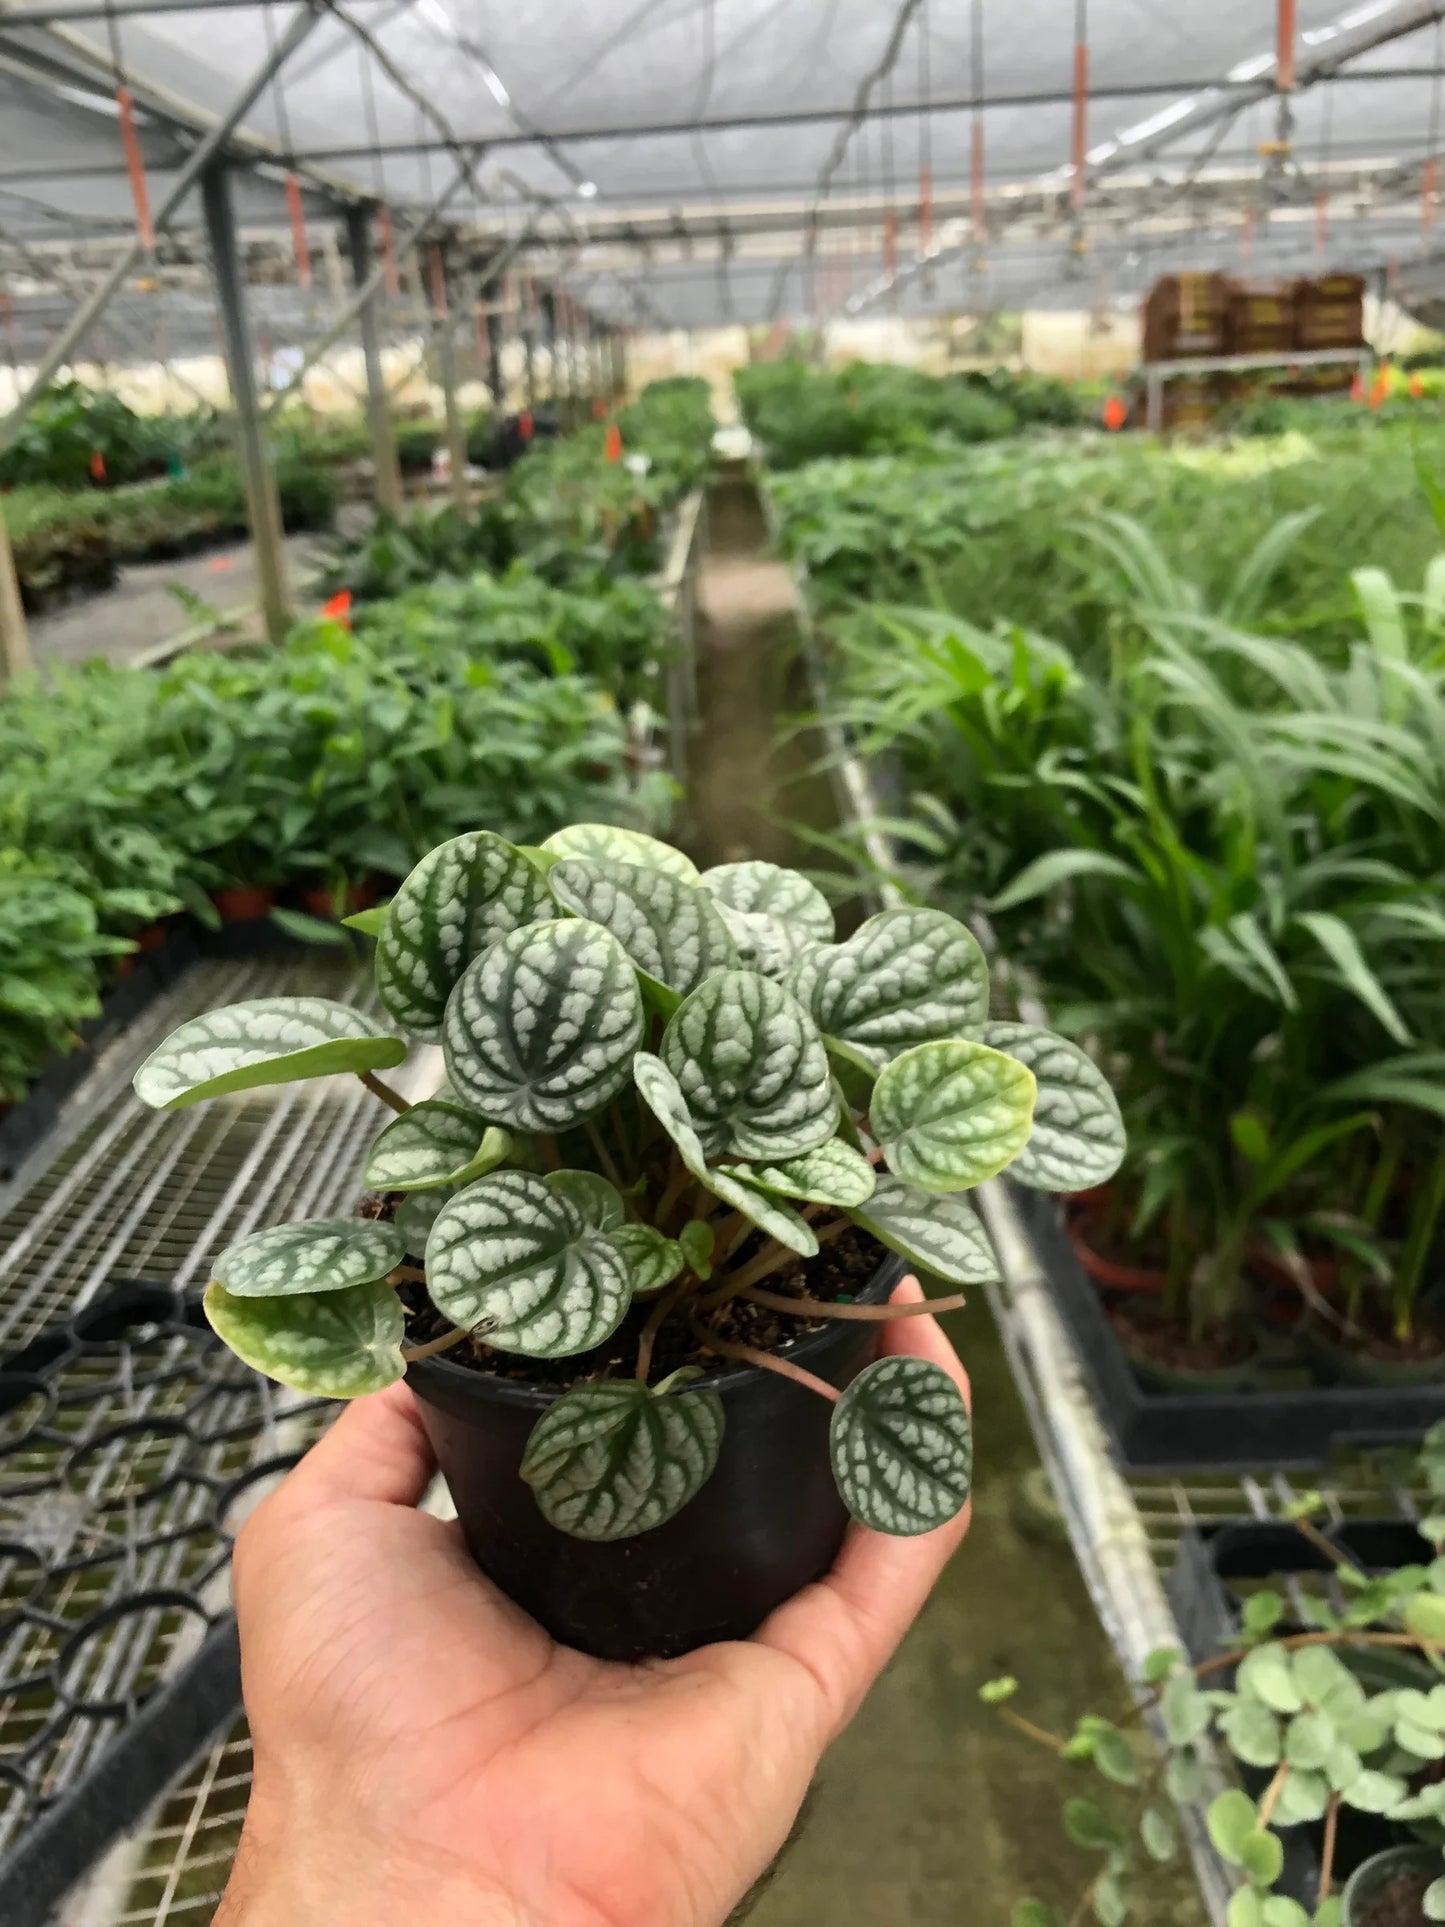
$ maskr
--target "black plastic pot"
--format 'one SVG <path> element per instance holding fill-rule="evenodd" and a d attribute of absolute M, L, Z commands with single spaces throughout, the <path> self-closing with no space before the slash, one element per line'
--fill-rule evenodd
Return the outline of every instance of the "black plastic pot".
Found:
<path fill-rule="evenodd" d="M 1413 1845 L 1405 1845 L 1391 1848 L 1373 1856 L 1358 1867 L 1346 1885 L 1343 1896 L 1343 1914 L 1345 1927 L 1370 1927 L 1367 1911 L 1371 1904 L 1380 1898 L 1391 1881 L 1403 1874 L 1427 1872 L 1439 1876 L 1445 1869 L 1439 1849 Z"/>
<path fill-rule="evenodd" d="M 407 1374 L 471 1549 L 481 1570 L 561 1642 L 602 1658 L 625 1661 L 680 1654 L 710 1642 L 748 1637 L 775 1607 L 831 1568 L 848 1520 L 832 1477 L 826 1444 L 832 1406 L 812 1392 L 753 1366 L 730 1366 L 695 1382 L 719 1393 L 727 1417 L 718 1465 L 700 1493 L 669 1522 L 635 1538 L 599 1543 L 574 1539 L 547 1523 L 518 1471 L 531 1428 L 558 1391 L 467 1369 L 441 1357 L 412 1364 Z M 780 1355 L 841 1387 L 873 1356 L 878 1333 L 871 1323 L 839 1320 L 790 1341 Z M 857 1300 L 883 1303 L 907 1268 L 889 1255 Z"/>

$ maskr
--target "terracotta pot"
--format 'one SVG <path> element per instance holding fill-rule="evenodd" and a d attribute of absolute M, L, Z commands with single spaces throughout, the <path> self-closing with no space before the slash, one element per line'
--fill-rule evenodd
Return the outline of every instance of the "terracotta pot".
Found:
<path fill-rule="evenodd" d="M 155 951 L 165 947 L 170 938 L 170 930 L 168 922 L 155 922 L 136 933 L 135 940 L 140 950 L 144 952 Z"/>
<path fill-rule="evenodd" d="M 1246 1253 L 1247 1262 L 1253 1272 L 1272 1287 L 1299 1297 L 1300 1287 L 1297 1277 L 1286 1262 L 1270 1246 L 1254 1245 Z M 1334 1257 L 1315 1257 L 1303 1256 L 1302 1261 L 1313 1289 L 1319 1296 L 1327 1298 L 1333 1294 L 1339 1279 L 1339 1261 Z"/>
<path fill-rule="evenodd" d="M 1066 1214 L 1071 1218 L 1107 1205 L 1113 1194 L 1113 1184 L 1108 1181 L 1079 1191 L 1065 1194 L 1063 1200 Z"/>
<path fill-rule="evenodd" d="M 211 900 L 224 925 L 265 919 L 275 901 L 275 888 L 268 885 L 243 885 L 224 888 L 213 893 Z"/>
<path fill-rule="evenodd" d="M 1086 1272 L 1101 1288 L 1117 1292 L 1161 1295 L 1167 1287 L 1167 1273 L 1163 1268 L 1130 1266 L 1111 1259 L 1096 1250 L 1088 1240 L 1096 1234 L 1104 1214 L 1098 1204 L 1081 1210 L 1069 1223 L 1068 1233 L 1075 1255 Z"/>

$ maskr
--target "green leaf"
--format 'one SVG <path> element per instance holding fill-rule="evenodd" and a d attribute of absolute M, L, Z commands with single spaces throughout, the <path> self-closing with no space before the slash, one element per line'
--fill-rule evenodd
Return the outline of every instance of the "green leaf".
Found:
<path fill-rule="evenodd" d="M 1241 1663 L 1237 1676 L 1238 1691 L 1256 1698 L 1277 1713 L 1292 1714 L 1302 1710 L 1303 1701 L 1291 1673 L 1289 1653 L 1276 1642 L 1253 1649 Z"/>
<path fill-rule="evenodd" d="M 869 1364 L 853 1380 L 834 1409 L 830 1430 L 830 1451 L 836 1483 L 852 1515 L 871 1529 L 896 1536 L 911 1536 L 934 1530 L 963 1508 L 971 1487 L 972 1439 L 966 1407 L 955 1383 L 939 1365 L 909 1355 L 892 1355 Z"/>
<path fill-rule="evenodd" d="M 390 907 L 389 902 L 362 909 L 340 919 L 342 926 L 377 939 L 384 928 Z"/>
<path fill-rule="evenodd" d="M 816 941 L 801 927 L 789 924 L 763 912 L 742 912 L 719 900 L 716 908 L 735 946 L 738 964 L 773 980 L 784 981 L 793 965 L 816 947 Z"/>
<path fill-rule="evenodd" d="M 1331 1896 L 1319 1904 L 1313 1917 L 1313 1927 L 1344 1927 L 1343 1902 L 1341 1896 Z"/>
<path fill-rule="evenodd" d="M 406 1043 L 361 1013 L 326 998 L 262 998 L 223 1007 L 182 1024 L 146 1059 L 134 1076 L 136 1096 L 158 1110 L 174 1110 L 229 1092 L 341 1073 L 380 1069 L 398 1064 L 406 1056 Z"/>
<path fill-rule="evenodd" d="M 656 870 L 689 884 L 697 885 L 701 881 L 697 869 L 682 852 L 644 833 L 608 824 L 585 823 L 569 826 L 548 837 L 540 848 L 545 852 L 559 858 L 609 859 Z"/>
<path fill-rule="evenodd" d="M 1250 1641 L 1262 1639 L 1277 1626 L 1285 1611 L 1285 1601 L 1279 1593 L 1270 1589 L 1263 1589 L 1245 1599 L 1242 1615 L 1243 1632 Z"/>
<path fill-rule="evenodd" d="M 379 1282 L 301 1296 L 258 1298 L 234 1296 L 213 1282 L 204 1294 L 204 1313 L 219 1337 L 249 1366 L 308 1396 L 351 1398 L 379 1391 L 403 1376 L 404 1314 L 395 1290 Z"/>
<path fill-rule="evenodd" d="M 1285 1757 L 1294 1767 L 1312 1770 L 1324 1769 L 1337 1738 L 1333 1723 L 1323 1714 L 1304 1712 L 1290 1719 L 1285 1738 Z"/>
<path fill-rule="evenodd" d="M 852 1209 L 848 1215 L 889 1249 L 933 1275 L 958 1286 L 985 1285 L 999 1281 L 1001 1273 L 991 1242 L 974 1206 L 964 1196 L 938 1196 L 908 1186 L 885 1172 L 878 1175 L 874 1192 L 865 1206 Z"/>
<path fill-rule="evenodd" d="M 1266 1889 L 1273 1886 L 1283 1872 L 1284 1858 L 1283 1844 L 1274 1832 L 1259 1828 L 1245 1836 L 1241 1844 L 1241 1864 L 1248 1877 L 1259 1887 Z"/>
<path fill-rule="evenodd" d="M 1219 1730 L 1225 1742 L 1239 1759 L 1252 1766 L 1266 1769 L 1275 1766 L 1281 1757 L 1281 1739 L 1278 1721 L 1273 1713 L 1256 1701 L 1240 1698 L 1219 1719 Z"/>
<path fill-rule="evenodd" d="M 1059 1927 L 1060 1918 L 1057 1911 L 1033 1899 L 1026 1899 L 1015 1905 L 1010 1918 L 1010 1927 Z"/>
<path fill-rule="evenodd" d="M 743 1174 L 751 1185 L 779 1195 L 848 1208 L 862 1205 L 873 1195 L 877 1179 L 868 1159 L 836 1137 L 798 1156 L 770 1164 L 751 1164 Z"/>
<path fill-rule="evenodd" d="M 1032 1072 L 1016 1060 L 980 1044 L 954 1040 L 919 1045 L 897 1057 L 877 1079 L 870 1114 L 873 1130 L 895 1175 L 928 1191 L 950 1192 L 973 1187 L 1011 1164 L 1029 1139 L 1036 1085 Z"/>
<path fill-rule="evenodd" d="M 1170 1797 L 1178 1805 L 1189 1804 L 1202 1798 L 1206 1782 L 1204 1766 L 1198 1755 L 1189 1750 L 1172 1753 L 1165 1767 L 1165 1785 Z"/>
<path fill-rule="evenodd" d="M 695 1218 L 683 1226 L 678 1236 L 678 1242 L 687 1262 L 699 1280 L 705 1282 L 710 1278 L 715 1241 L 715 1234 L 710 1224 Z"/>
<path fill-rule="evenodd" d="M 1395 1775 L 1368 1768 L 1341 1791 L 1345 1803 L 1361 1811 L 1379 1814 L 1387 1814 L 1406 1797 L 1408 1790 L 1405 1782 Z"/>
<path fill-rule="evenodd" d="M 988 908 L 997 913 L 1008 911 L 1073 879 L 1085 876 L 1101 876 L 1123 881 L 1139 881 L 1138 873 L 1128 864 L 1106 853 L 1082 849 L 1063 849 L 1047 853 L 1031 862 L 989 903 Z"/>
<path fill-rule="evenodd" d="M 271 910 L 269 920 L 284 933 L 300 942 L 310 945 L 323 945 L 351 950 L 350 944 L 337 922 L 278 906 Z"/>
<path fill-rule="evenodd" d="M 658 1393 L 632 1380 L 583 1385 L 560 1396 L 533 1427 L 520 1468 L 548 1522 L 572 1536 L 593 1541 L 611 1541 L 635 1536 L 664 1524 L 695 1496 L 715 1469 L 725 1424 L 722 1402 L 716 1394 L 706 1390 Z"/>
<path fill-rule="evenodd" d="M 599 1113 L 627 1084 L 632 1055 L 643 1033 L 644 1013 L 634 969 L 617 940 L 599 926 L 583 920 L 559 919 L 531 924 L 499 939 L 466 967 L 447 1006 L 442 1038 L 448 1078 L 460 1099 L 490 1121 L 526 1132 L 549 1133 L 572 1127 Z"/>
<path fill-rule="evenodd" d="M 828 900 L 816 886 L 799 873 L 765 861 L 751 860 L 715 866 L 702 874 L 702 885 L 719 903 L 743 915 L 762 914 L 806 935 L 814 943 L 830 943 L 834 935 L 834 916 Z"/>
<path fill-rule="evenodd" d="M 408 1253 L 419 1258 L 424 1254 L 427 1236 L 436 1217 L 444 1205 L 464 1187 L 459 1184 L 454 1184 L 405 1195 L 394 1212 L 393 1223 L 402 1236 Z"/>
<path fill-rule="evenodd" d="M 1423 1907 L 1425 1919 L 1437 1922 L 1445 1921 L 1445 1876 L 1431 1883 L 1423 1897 Z"/>
<path fill-rule="evenodd" d="M 1410 1043 L 1411 1035 L 1400 1014 L 1366 961 L 1354 932 L 1338 916 L 1323 912 L 1301 912 L 1297 920 L 1313 935 L 1335 964 L 1344 983 L 1375 1016 L 1393 1039 L 1402 1045 Z"/>
<path fill-rule="evenodd" d="M 1143 1679 L 1150 1684 L 1162 1684 L 1182 1661 L 1180 1649 L 1173 1647 L 1154 1648 L 1146 1657 L 1143 1668 Z"/>
<path fill-rule="evenodd" d="M 501 1170 L 466 1187 L 442 1208 L 431 1228 L 426 1247 L 427 1291 L 436 1308 L 464 1330 L 478 1330 L 491 1347 L 535 1357 L 569 1357 L 601 1343 L 620 1323 L 631 1297 L 628 1263 L 607 1233 L 590 1223 L 573 1200 L 533 1173 Z"/>
<path fill-rule="evenodd" d="M 970 931 L 955 918 L 934 909 L 896 909 L 869 917 L 846 943 L 819 947 L 797 961 L 786 981 L 828 1039 L 845 1047 L 875 1071 L 906 1049 L 924 1042 L 957 1037 L 983 1022 L 988 1012 L 988 975 L 983 952 Z"/>
<path fill-rule="evenodd" d="M 1004 1703 L 1015 1696 L 1019 1688 L 1019 1682 L 1011 1676 L 1002 1676 L 984 1683 L 978 1690 L 978 1697 L 983 1703 L 992 1705 Z"/>
<path fill-rule="evenodd" d="M 506 1131 L 490 1125 L 463 1106 L 441 1099 L 421 1101 L 382 1130 L 373 1145 L 363 1175 L 365 1184 L 382 1191 L 410 1191 L 466 1182 L 499 1166 L 511 1152 L 512 1140 Z"/>
<path fill-rule="evenodd" d="M 1272 1824 L 1279 1828 L 1314 1822 L 1323 1817 L 1329 1803 L 1331 1785 L 1325 1774 L 1294 1768 L 1282 1783 L 1272 1817 Z"/>
<path fill-rule="evenodd" d="M 633 1299 L 654 1296 L 680 1274 L 686 1261 L 682 1245 L 646 1224 L 632 1223 L 619 1226 L 610 1233 L 612 1243 L 621 1253 L 628 1266 Z"/>
<path fill-rule="evenodd" d="M 1206 1821 L 1210 1838 L 1218 1852 L 1230 1865 L 1242 1865 L 1246 1842 L 1258 1829 L 1258 1814 L 1254 1803 L 1241 1789 L 1231 1788 L 1219 1794 L 1207 1810 Z"/>
<path fill-rule="evenodd" d="M 1298 1649 L 1291 1656 L 1291 1671 L 1296 1686 L 1310 1706 L 1338 1721 L 1362 1708 L 1365 1702 L 1365 1692 L 1357 1677 L 1331 1648 L 1322 1645 Z"/>
<path fill-rule="evenodd" d="M 212 1276 L 232 1297 L 278 1297 L 340 1290 L 382 1279 L 405 1257 L 405 1239 L 392 1223 L 352 1218 L 310 1221 L 272 1227 L 245 1237 L 219 1255 Z"/>
<path fill-rule="evenodd" d="M 822 1042 L 803 1007 L 781 986 L 753 972 L 728 968 L 715 974 L 683 1000 L 664 1031 L 660 1056 L 679 1086 L 693 1126 L 708 1158 L 726 1155 L 767 1162 L 795 1156 L 827 1141 L 835 1134 L 836 1110 L 829 1068 Z"/>
<path fill-rule="evenodd" d="M 429 851 L 404 880 L 389 908 L 376 950 L 376 986 L 384 1007 L 405 1030 L 418 1037 L 439 1040 L 448 999 L 467 966 L 497 939 L 538 920 L 549 906 L 546 885 L 516 847 L 488 831 L 461 834 Z"/>
<path fill-rule="evenodd" d="M 1067 1799 L 1062 1810 L 1065 1834 L 1074 1845 L 1093 1851 L 1108 1851 L 1120 1844 L 1121 1836 L 1118 1828 L 1097 1803 L 1090 1799 L 1078 1796 Z"/>
<path fill-rule="evenodd" d="M 1263 1900 L 1252 1887 L 1246 1886 L 1236 1890 L 1231 1896 L 1226 1910 L 1226 1927 L 1264 1927 Z"/>
<path fill-rule="evenodd" d="M 1146 1850 L 1152 1859 L 1161 1864 L 1171 1861 L 1177 1850 L 1177 1839 L 1172 1819 L 1164 1810 L 1156 1806 L 1147 1806 L 1140 1818 L 1140 1835 Z"/>
<path fill-rule="evenodd" d="M 816 1236 L 803 1218 L 767 1194 L 744 1183 L 730 1173 L 708 1166 L 679 1084 L 660 1059 L 647 1052 L 637 1052 L 632 1068 L 637 1090 L 679 1150 L 686 1168 L 715 1195 L 725 1200 L 786 1247 L 804 1256 L 814 1256 L 819 1248 Z"/>
<path fill-rule="evenodd" d="M 559 1170 L 546 1174 L 544 1181 L 553 1191 L 569 1200 L 585 1223 L 596 1230 L 612 1231 L 621 1226 L 626 1218 L 622 1199 L 613 1185 L 596 1173 L 580 1170 Z"/>
<path fill-rule="evenodd" d="M 1081 1048 L 1048 1030 L 1022 1023 L 988 1022 L 976 1032 L 978 1041 L 1027 1065 L 1037 1084 L 1032 1130 L 1027 1143 L 1009 1168 L 1011 1176 L 1027 1186 L 1047 1191 L 1078 1191 L 1104 1182 L 1117 1172 L 1125 1152 L 1125 1131 L 1117 1100 L 1101 1072 Z"/>
<path fill-rule="evenodd" d="M 1099 1927 L 1121 1927 L 1127 1916 L 1127 1905 L 1119 1879 L 1112 1870 L 1106 1870 L 1095 1883 L 1092 1896 L 1092 1910 Z"/>
<path fill-rule="evenodd" d="M 1101 1718 L 1095 1718 L 1090 1723 L 1093 1762 L 1105 1778 L 1118 1785 L 1133 1786 L 1138 1781 L 1137 1765 L 1133 1752 L 1126 1737 L 1115 1725 Z"/>
<path fill-rule="evenodd" d="M 683 997 L 715 972 L 736 963 L 737 947 L 707 893 L 662 871 L 607 859 L 567 858 L 556 863 L 548 879 L 554 895 L 566 909 L 611 931 L 637 969 L 654 983 Z"/>
<path fill-rule="evenodd" d="M 1182 1670 L 1168 1680 L 1160 1701 L 1161 1714 L 1169 1741 L 1175 1748 L 1189 1745 L 1200 1738 L 1209 1727 L 1211 1715 L 1209 1702 L 1199 1690 L 1191 1673 Z"/>
<path fill-rule="evenodd" d="M 1445 1598 L 1438 1594 L 1421 1592 L 1405 1601 L 1404 1616 L 1406 1628 L 1418 1637 L 1431 1640 L 1445 1640 Z"/>
<path fill-rule="evenodd" d="M 1309 1927 L 1309 1915 L 1301 1904 L 1288 1896 L 1272 1895 L 1264 1897 L 1262 1904 L 1262 1916 L 1264 1927 Z"/>

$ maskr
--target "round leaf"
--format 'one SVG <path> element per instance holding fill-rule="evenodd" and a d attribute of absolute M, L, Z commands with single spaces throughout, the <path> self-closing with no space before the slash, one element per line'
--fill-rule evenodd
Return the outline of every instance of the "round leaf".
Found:
<path fill-rule="evenodd" d="M 666 1027 L 660 1057 L 679 1084 L 687 1110 L 705 1153 L 771 1161 L 805 1152 L 833 1136 L 837 1112 L 826 1054 L 819 1036 L 803 1008 L 781 986 L 753 972 L 729 968 L 712 976 L 682 1002 Z"/>
<path fill-rule="evenodd" d="M 353 1398 L 381 1390 L 403 1376 L 404 1313 L 395 1291 L 382 1283 L 363 1284 L 344 1290 L 281 1298 L 248 1298 L 233 1295 L 214 1282 L 204 1294 L 204 1311 L 215 1332 L 247 1365 L 308 1396 Z"/>
<path fill-rule="evenodd" d="M 1002 1274 L 986 1231 L 974 1207 L 961 1196 L 940 1197 L 915 1189 L 885 1172 L 878 1174 L 873 1195 L 864 1205 L 850 1209 L 852 1219 L 892 1251 L 943 1280 L 963 1286 L 998 1282 Z"/>
<path fill-rule="evenodd" d="M 578 1387 L 558 1399 L 532 1428 L 520 1474 L 532 1487 L 540 1509 L 552 1525 L 578 1538 L 601 1541 L 633 1537 L 667 1522 L 700 1490 L 716 1466 L 724 1424 L 722 1401 L 711 1391 L 666 1392 L 662 1396 L 633 1380 Z"/>
<path fill-rule="evenodd" d="M 1010 1176 L 1035 1189 L 1072 1192 L 1105 1182 L 1118 1170 L 1126 1147 L 1124 1126 L 1115 1095 L 1094 1062 L 1078 1046 L 1046 1029 L 1014 1022 L 989 1022 L 976 1033 L 979 1041 L 1024 1063 L 1033 1072 L 1038 1086 L 1030 1140 L 1010 1167 Z"/>
<path fill-rule="evenodd" d="M 224 1093 L 345 1072 L 358 1072 L 394 1066 L 406 1056 L 406 1043 L 363 1014 L 328 998 L 262 998 L 226 1006 L 182 1024 L 147 1058 L 133 1077 L 136 1096 L 158 1110 L 174 1110 Z"/>
<path fill-rule="evenodd" d="M 633 1298 L 653 1297 L 680 1274 L 687 1260 L 682 1245 L 647 1224 L 632 1223 L 617 1226 L 610 1234 L 613 1245 L 622 1255 L 628 1267 Z"/>
<path fill-rule="evenodd" d="M 1241 1663 L 1237 1677 L 1238 1690 L 1258 1700 L 1276 1712 L 1287 1715 L 1302 1711 L 1303 1702 L 1291 1670 L 1291 1659 L 1287 1650 L 1275 1642 L 1255 1648 Z"/>
<path fill-rule="evenodd" d="M 1225 1711 L 1218 1722 L 1221 1735 L 1234 1754 L 1246 1764 L 1262 1768 L 1273 1768 L 1281 1758 L 1281 1738 L 1278 1720 L 1268 1708 L 1253 1700 L 1241 1699 Z"/>
<path fill-rule="evenodd" d="M 396 1208 L 392 1221 L 403 1238 L 407 1254 L 422 1257 L 432 1224 L 443 1206 L 465 1187 L 460 1184 L 450 1184 L 406 1195 Z"/>
<path fill-rule="evenodd" d="M 1173 1822 L 1168 1813 L 1158 1806 L 1147 1806 L 1140 1818 L 1141 1839 L 1150 1857 L 1157 1862 L 1166 1863 L 1173 1859 L 1177 1849 L 1177 1842 Z"/>
<path fill-rule="evenodd" d="M 764 912 L 742 912 L 719 900 L 717 910 L 732 938 L 740 965 L 774 980 L 783 980 L 797 961 L 817 947 L 816 941 L 802 926 L 790 925 Z"/>
<path fill-rule="evenodd" d="M 749 1184 L 779 1195 L 846 1208 L 861 1205 L 871 1197 L 875 1188 L 875 1172 L 866 1158 L 836 1137 L 795 1157 L 772 1164 L 752 1164 L 741 1174 Z"/>
<path fill-rule="evenodd" d="M 830 1450 L 835 1479 L 852 1516 L 877 1531 L 903 1537 L 928 1532 L 954 1516 L 967 1501 L 971 1485 L 972 1435 L 965 1404 L 954 1381 L 937 1364 L 907 1355 L 893 1355 L 874 1362 L 856 1376 L 835 1408 L 830 1428 Z"/>
<path fill-rule="evenodd" d="M 381 1001 L 397 1022 L 415 1036 L 438 1040 L 448 999 L 467 964 L 498 938 L 536 920 L 548 907 L 546 885 L 518 849 L 488 831 L 466 833 L 432 849 L 406 877 L 390 906 L 376 951 L 376 982 Z"/>
<path fill-rule="evenodd" d="M 1035 1090 L 1034 1074 L 1017 1060 L 979 1044 L 956 1040 L 919 1045 L 898 1057 L 879 1075 L 870 1112 L 872 1127 L 896 1176 L 925 1190 L 944 1192 L 967 1189 L 997 1174 L 1015 1159 L 1029 1138 Z"/>
<path fill-rule="evenodd" d="M 247 1236 L 223 1252 L 215 1262 L 213 1276 L 229 1295 L 244 1298 L 281 1297 L 341 1290 L 382 1279 L 405 1257 L 406 1241 L 393 1223 L 352 1218 L 310 1221 L 272 1227 Z"/>
<path fill-rule="evenodd" d="M 482 1175 L 503 1162 L 511 1150 L 511 1139 L 505 1131 L 487 1124 L 472 1111 L 444 1099 L 431 1099 L 417 1104 L 386 1127 L 375 1140 L 364 1173 L 364 1181 L 374 1189 L 408 1191 L 462 1183 Z"/>
<path fill-rule="evenodd" d="M 638 970 L 669 991 L 685 996 L 712 973 L 737 962 L 736 946 L 707 893 L 663 871 L 605 858 L 559 860 L 548 878 L 554 895 L 566 909 L 611 931 Z"/>
<path fill-rule="evenodd" d="M 576 1125 L 600 1111 L 627 1083 L 631 1058 L 643 1031 L 643 1007 L 634 969 L 614 936 L 587 920 L 559 919 L 531 924 L 499 940 L 465 969 L 447 1007 L 442 1038 L 448 1077 L 459 1098 L 489 1120 L 526 1132 L 550 1133 Z"/>
<path fill-rule="evenodd" d="M 764 914 L 820 943 L 831 943 L 835 932 L 832 908 L 818 887 L 797 872 L 759 859 L 718 865 L 703 873 L 702 885 L 720 903 L 741 914 Z"/>
<path fill-rule="evenodd" d="M 707 1281 L 711 1275 L 711 1263 L 715 1246 L 715 1234 L 712 1226 L 703 1220 L 692 1219 L 678 1233 L 678 1242 L 686 1261 L 700 1281 Z"/>
<path fill-rule="evenodd" d="M 571 1199 L 532 1173 L 501 1170 L 466 1187 L 437 1214 L 426 1244 L 427 1291 L 435 1307 L 459 1327 L 477 1331 L 491 1347 L 535 1357 L 571 1356 L 599 1344 L 620 1324 L 631 1295 L 627 1262 L 606 1233 L 592 1226 Z"/>
<path fill-rule="evenodd" d="M 598 1230 L 609 1231 L 623 1224 L 625 1213 L 622 1199 L 614 1187 L 598 1174 L 579 1170 L 561 1170 L 547 1174 L 545 1181 L 551 1189 L 571 1202 L 585 1223 Z"/>
<path fill-rule="evenodd" d="M 1246 1841 L 1258 1827 L 1258 1813 L 1254 1802 L 1241 1789 L 1231 1788 L 1218 1795 L 1211 1804 L 1206 1815 L 1208 1833 L 1216 1849 L 1226 1861 L 1233 1865 L 1242 1864 Z"/>
<path fill-rule="evenodd" d="M 607 824 L 585 823 L 568 826 L 548 837 L 541 847 L 544 852 L 559 858 L 575 857 L 611 859 L 660 871 L 695 886 L 700 880 L 698 870 L 685 855 L 671 846 L 641 832 Z"/>
<path fill-rule="evenodd" d="M 847 1046 L 876 1071 L 901 1051 L 923 1042 L 958 1037 L 984 1021 L 988 1013 L 988 975 L 982 949 L 967 927 L 944 912 L 925 908 L 887 910 L 866 920 L 848 941 L 813 950 L 793 967 L 787 981 L 827 1038 Z"/>

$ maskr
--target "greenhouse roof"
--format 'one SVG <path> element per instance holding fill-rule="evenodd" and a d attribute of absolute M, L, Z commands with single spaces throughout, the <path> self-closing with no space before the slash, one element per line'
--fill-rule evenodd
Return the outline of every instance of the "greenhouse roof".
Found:
<path fill-rule="evenodd" d="M 383 200 L 404 224 L 431 214 L 481 264 L 508 240 L 596 312 L 624 321 L 687 326 L 896 305 L 907 311 L 1030 305 L 1095 306 L 1136 293 L 1167 268 L 1227 266 L 1264 275 L 1323 266 L 1400 266 L 1426 254 L 1433 157 L 1439 145 L 1445 0 L 1296 0 L 1295 90 L 1277 88 L 1274 6 L 1255 0 L 1183 7 L 1170 0 L 821 0 L 522 0 L 500 9 L 461 0 L 355 0 L 260 6 L 225 0 L 72 0 L 71 5 L 0 4 L 0 268 L 31 331 L 93 271 L 105 268 L 136 231 L 114 89 L 130 90 L 151 205 L 163 203 L 192 149 L 250 93 L 223 149 L 244 170 L 235 210 L 259 278 L 281 282 L 291 244 L 285 175 L 296 172 L 307 222 L 318 231 L 349 204 Z M 157 261 L 183 267 L 201 223 L 197 194 L 180 201 Z M 1076 119 L 1076 22 L 1087 48 L 1086 112 Z M 1087 154 L 1080 196 L 1071 159 L 1077 140 Z M 275 53 L 285 53 L 274 79 L 254 80 Z"/>

